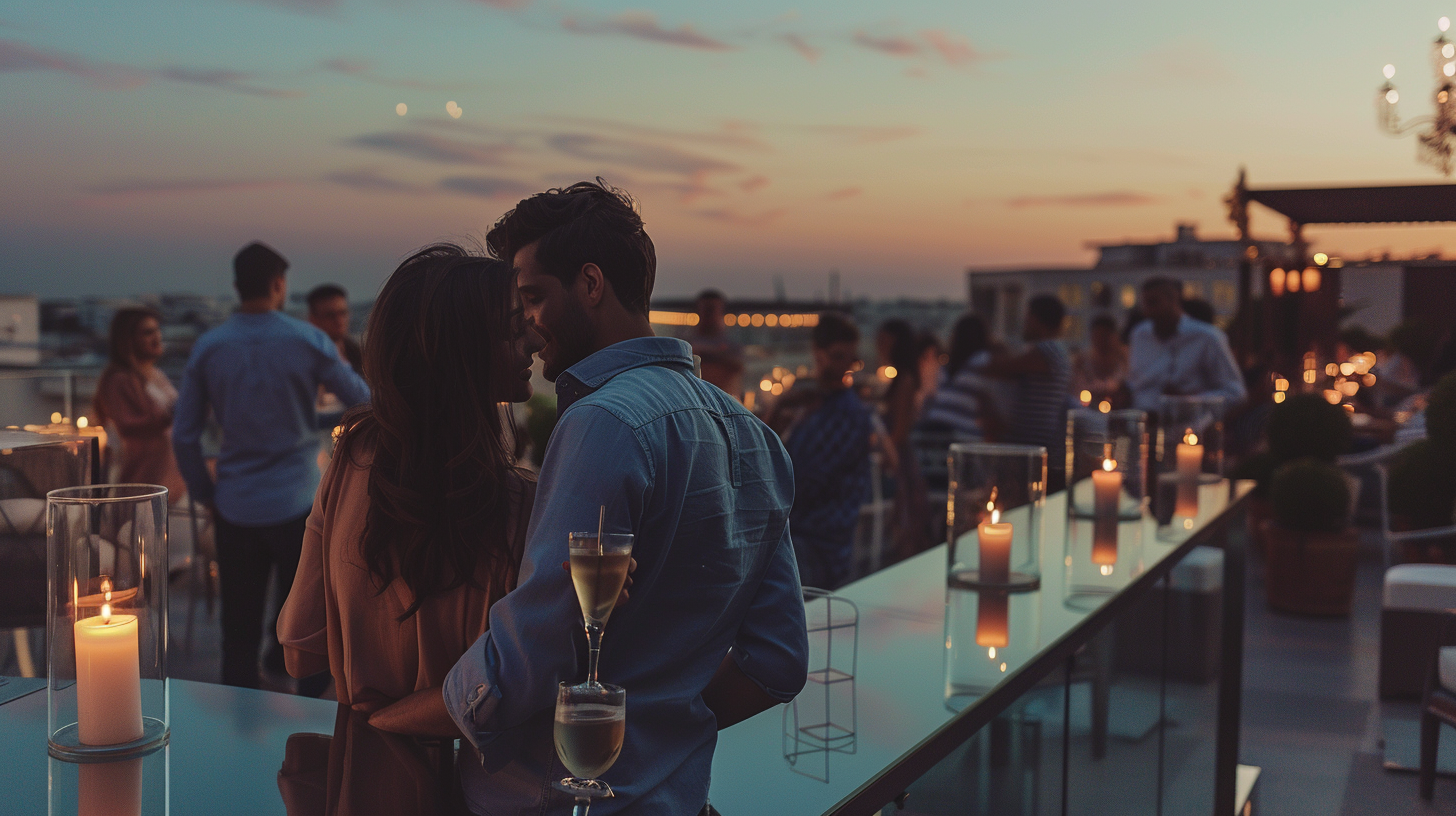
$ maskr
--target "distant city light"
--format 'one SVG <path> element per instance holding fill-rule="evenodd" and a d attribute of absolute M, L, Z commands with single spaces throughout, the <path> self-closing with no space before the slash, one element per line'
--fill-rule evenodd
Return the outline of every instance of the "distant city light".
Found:
<path fill-rule="evenodd" d="M 754 314 L 751 318 L 751 322 L 752 326 L 757 327 L 761 327 L 764 323 L 764 316 L 760 314 Z"/>
<path fill-rule="evenodd" d="M 1456 76 L 1456 62 L 1447 62 L 1442 66 L 1442 70 L 1445 76 L 1449 77 Z"/>
<path fill-rule="evenodd" d="M 76 427 L 82 429 L 87 427 L 89 423 L 88 418 L 84 416 L 80 416 L 76 422 Z"/>
<path fill-rule="evenodd" d="M 1329 257 L 1324 253 L 1320 252 L 1314 254 L 1313 259 L 1316 265 L 1323 265 L 1327 263 Z"/>
<path fill-rule="evenodd" d="M 1438 19 L 1438 27 L 1440 31 L 1445 32 L 1450 28 L 1450 21 L 1449 17 L 1443 16 Z"/>
<path fill-rule="evenodd" d="M 772 327 L 778 325 L 779 319 L 777 315 L 773 314 L 767 314 L 764 319 L 765 325 Z"/>
<path fill-rule="evenodd" d="M 1339 365 L 1340 375 L 1349 376 L 1355 373 L 1356 366 L 1350 362 L 1346 362 Z"/>
<path fill-rule="evenodd" d="M 782 394 L 784 389 L 783 385 L 779 383 L 774 383 L 771 388 L 771 392 L 773 396 L 778 396 Z"/>
<path fill-rule="evenodd" d="M 1306 384 L 1314 384 L 1318 376 L 1317 372 L 1311 369 L 1303 372 L 1303 379 Z"/>
<path fill-rule="evenodd" d="M 766 378 L 760 381 L 760 390 L 767 392 L 771 391 L 774 384 L 771 380 Z"/>
<path fill-rule="evenodd" d="M 1289 381 L 1282 377 L 1280 377 L 1275 380 L 1274 385 L 1275 390 L 1281 392 L 1289 390 Z"/>
<path fill-rule="evenodd" d="M 447 113 L 453 118 L 457 119 L 461 117 L 463 109 L 453 100 L 447 102 L 446 107 Z"/>
<path fill-rule="evenodd" d="M 1102 413 L 1110 413 L 1111 409 L 1111 404 L 1108 400 L 1104 400 L 1099 403 L 1098 410 Z"/>
<path fill-rule="evenodd" d="M 1280 296 L 1284 293 L 1286 276 L 1285 271 L 1281 268 L 1276 268 L 1270 271 L 1269 285 L 1271 293 L 1276 297 Z"/>
<path fill-rule="evenodd" d="M 1437 93 L 1437 100 L 1438 104 L 1444 104 L 1449 100 L 1449 95 L 1447 91 L 1443 90 Z"/>
<path fill-rule="evenodd" d="M 1079 400 L 1084 407 L 1090 405 L 1093 396 L 1089 390 L 1082 390 L 1079 395 Z"/>
<path fill-rule="evenodd" d="M 1449 59 L 1456 57 L 1456 45 L 1447 42 L 1442 48 L 1442 56 Z"/>
<path fill-rule="evenodd" d="M 1286 398 L 1286 393 L 1282 391 L 1278 391 L 1273 394 L 1273 402 L 1277 404 L 1284 402 Z"/>
<path fill-rule="evenodd" d="M 652 310 L 649 314 L 649 322 L 656 324 L 663 325 L 696 326 L 699 322 L 699 317 L 696 313 Z"/>
<path fill-rule="evenodd" d="M 1384 76 L 1388 79 L 1392 79 L 1395 74 L 1395 68 L 1392 64 L 1388 64 L 1384 66 L 1383 72 Z"/>
<path fill-rule="evenodd" d="M 1388 104 L 1396 104 L 1399 99 L 1399 93 L 1393 88 L 1386 92 L 1385 99 Z"/>
<path fill-rule="evenodd" d="M 1319 290 L 1321 283 L 1321 271 L 1316 267 L 1307 267 L 1303 273 L 1303 289 L 1307 292 L 1315 292 Z"/>
<path fill-rule="evenodd" d="M 400 102 L 395 107 L 395 111 L 397 115 L 402 117 L 407 114 L 408 110 L 406 103 Z"/>
<path fill-rule="evenodd" d="M 53 412 L 50 418 L 52 424 L 58 424 L 62 422 L 63 417 L 61 413 L 57 412 Z"/>

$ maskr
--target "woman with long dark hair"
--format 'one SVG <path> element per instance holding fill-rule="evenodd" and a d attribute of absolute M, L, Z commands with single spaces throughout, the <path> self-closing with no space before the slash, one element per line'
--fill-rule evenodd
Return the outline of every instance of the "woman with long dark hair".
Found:
<path fill-rule="evenodd" d="M 340 703 L 370 715 L 370 723 L 387 730 L 424 735 L 458 735 L 439 691 L 451 666 L 488 627 L 487 609 L 515 585 L 535 486 L 528 472 L 518 467 L 502 403 L 523 402 L 531 396 L 531 359 L 541 342 L 522 323 L 510 265 L 470 254 L 456 245 L 442 244 L 423 249 L 402 263 L 382 288 L 368 322 L 363 361 L 372 401 L 347 415 L 336 453 L 320 487 L 308 523 L 299 568 L 277 626 L 289 672 L 299 678 L 330 670 Z"/>
<path fill-rule="evenodd" d="M 170 501 L 175 502 L 184 495 L 186 489 L 175 459 L 171 442 L 171 428 L 178 391 L 156 364 L 164 352 L 159 316 L 154 310 L 143 307 L 129 307 L 116 310 L 110 326 L 109 362 L 98 381 L 93 405 L 95 422 L 110 427 L 119 443 L 117 482 L 159 484 L 168 488 Z"/>

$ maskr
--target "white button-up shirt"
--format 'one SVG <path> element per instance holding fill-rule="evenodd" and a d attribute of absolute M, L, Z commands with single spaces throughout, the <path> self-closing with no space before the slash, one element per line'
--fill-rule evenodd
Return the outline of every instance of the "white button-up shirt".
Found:
<path fill-rule="evenodd" d="M 1131 334 L 1127 381 L 1136 408 L 1152 413 L 1159 410 L 1161 397 L 1165 394 L 1223 396 L 1227 408 L 1245 400 L 1247 392 L 1227 339 L 1221 329 L 1183 315 L 1179 320 L 1175 333 L 1165 340 L 1156 335 L 1152 320 L 1145 320 L 1134 328 Z"/>

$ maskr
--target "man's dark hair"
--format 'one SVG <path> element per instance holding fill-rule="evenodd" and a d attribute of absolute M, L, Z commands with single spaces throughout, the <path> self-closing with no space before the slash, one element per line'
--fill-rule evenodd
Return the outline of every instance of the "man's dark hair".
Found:
<path fill-rule="evenodd" d="M 1213 324 L 1216 318 L 1215 308 L 1207 301 L 1201 298 L 1190 298 L 1182 300 L 1181 305 L 1185 314 L 1194 319 L 1204 323 Z"/>
<path fill-rule="evenodd" d="M 1028 303 L 1028 313 L 1045 327 L 1055 333 L 1059 332 L 1066 315 L 1066 310 L 1061 300 L 1054 295 L 1045 294 L 1032 297 Z"/>
<path fill-rule="evenodd" d="M 1174 278 L 1162 276 L 1146 279 L 1142 285 L 1142 290 L 1145 292 L 1157 290 L 1164 290 L 1170 293 L 1175 297 L 1181 299 L 1183 288 L 1183 283 L 1179 280 Z"/>
<path fill-rule="evenodd" d="M 266 296 L 273 280 L 284 275 L 289 267 L 288 261 L 276 251 L 262 242 L 252 242 L 239 251 L 234 258 L 234 284 L 241 300 L 250 300 Z"/>
<path fill-rule="evenodd" d="M 1103 329 L 1110 332 L 1117 333 L 1117 324 L 1114 318 L 1110 315 L 1104 313 L 1096 316 L 1089 322 L 1089 330 Z"/>
<path fill-rule="evenodd" d="M 856 326 L 847 317 L 835 312 L 826 312 L 819 315 L 818 323 L 813 328 L 811 338 L 812 345 L 816 348 L 826 348 L 831 345 L 842 342 L 858 343 L 860 334 Z"/>
<path fill-rule="evenodd" d="M 323 284 L 314 288 L 307 294 L 306 299 L 309 310 L 313 311 L 324 301 L 340 297 L 347 301 L 347 292 L 341 286 L 334 284 Z"/>
<path fill-rule="evenodd" d="M 520 248 L 536 243 L 536 259 L 542 269 L 569 287 L 585 264 L 595 263 L 609 282 L 618 300 L 629 310 L 646 313 L 655 280 L 656 261 L 654 244 L 646 233 L 634 200 L 626 192 L 609 186 L 599 177 L 596 183 L 580 182 L 563 189 L 557 187 L 521 200 L 515 208 L 504 215 L 487 234 L 486 241 L 491 256 L 511 264 Z"/>

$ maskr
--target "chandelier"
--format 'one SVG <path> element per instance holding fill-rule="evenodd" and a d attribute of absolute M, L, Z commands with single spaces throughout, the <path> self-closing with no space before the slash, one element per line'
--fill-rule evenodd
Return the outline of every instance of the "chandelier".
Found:
<path fill-rule="evenodd" d="M 1418 143 L 1418 160 L 1438 169 L 1447 176 L 1451 174 L 1456 144 L 1456 46 L 1449 41 L 1446 35 L 1451 23 L 1449 17 L 1441 17 L 1438 23 L 1440 33 L 1433 42 L 1431 53 L 1436 82 L 1434 114 L 1401 122 L 1396 108 L 1400 95 L 1391 81 L 1396 71 L 1392 63 L 1384 66 L 1385 83 L 1379 90 L 1377 100 L 1377 115 L 1381 128 L 1391 135 L 1400 136 L 1421 128 L 1416 135 Z"/>

